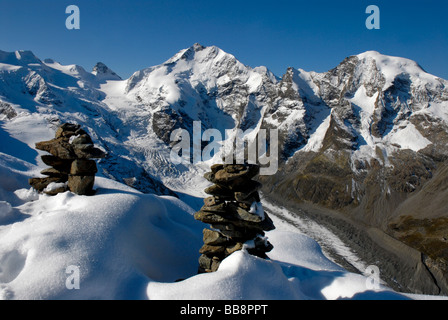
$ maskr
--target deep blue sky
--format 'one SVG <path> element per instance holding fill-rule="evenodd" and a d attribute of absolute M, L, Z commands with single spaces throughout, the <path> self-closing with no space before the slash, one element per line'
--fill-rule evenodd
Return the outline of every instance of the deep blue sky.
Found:
<path fill-rule="evenodd" d="M 89 71 L 97 61 L 102 61 L 124 78 L 128 77 L 135 71 L 164 62 L 180 50 L 198 42 L 204 45 L 215 45 L 232 54 L 243 63 L 252 66 L 264 65 L 280 77 L 289 66 L 320 72 L 326 71 L 334 67 L 346 57 L 369 50 L 375 50 L 385 54 L 406 57 L 417 61 L 427 71 L 448 80 L 448 1 L 444 0 L 387 0 L 309 1 L 291 0 L 245 0 L 234 1 L 194 0 L 189 1 L 171 0 L 120 0 L 0 0 L 0 51 L 31 50 L 41 59 L 52 58 L 64 64 L 80 64 Z M 81 12 L 81 30 L 67 30 L 65 26 L 66 15 L 65 10 L 69 4 L 77 4 Z M 366 7 L 372 3 L 381 9 L 381 30 L 369 30 L 365 27 Z"/>

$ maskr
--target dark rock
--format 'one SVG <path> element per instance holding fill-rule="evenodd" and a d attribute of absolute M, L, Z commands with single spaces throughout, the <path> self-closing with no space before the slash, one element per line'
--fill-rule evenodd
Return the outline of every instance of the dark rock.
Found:
<path fill-rule="evenodd" d="M 213 197 L 208 197 L 204 199 L 204 202 L 205 206 L 212 206 L 216 205 L 221 204 L 225 201 L 224 200 L 222 197 L 216 196 L 211 196 Z"/>
<path fill-rule="evenodd" d="M 71 192 L 75 193 L 79 195 L 92 195 L 93 193 L 94 181 L 95 177 L 93 176 L 76 176 L 70 175 L 68 179 L 68 186 Z"/>
<path fill-rule="evenodd" d="M 199 271 L 200 273 L 205 272 L 214 272 L 218 270 L 220 262 L 220 259 L 216 257 L 209 257 L 205 255 L 201 255 L 199 259 Z"/>
<path fill-rule="evenodd" d="M 57 177 L 66 180 L 68 179 L 68 173 L 65 173 L 58 170 L 54 168 L 48 168 L 41 171 L 41 174 L 52 177 Z"/>
<path fill-rule="evenodd" d="M 93 147 L 93 145 L 89 144 L 75 144 L 74 146 L 73 144 L 74 154 L 75 152 L 77 158 L 84 159 L 101 158 L 105 158 L 106 154 L 101 150 L 97 148 Z"/>
<path fill-rule="evenodd" d="M 232 221 L 230 220 L 225 218 L 217 213 L 200 210 L 201 211 L 196 212 L 194 216 L 195 219 L 201 221 L 205 223 L 212 224 L 229 223 Z M 226 214 L 225 210 L 223 213 Z"/>
<path fill-rule="evenodd" d="M 258 192 L 256 191 L 255 191 L 251 193 L 241 192 L 235 192 L 234 195 L 235 199 L 239 202 L 250 203 L 250 205 L 253 201 L 258 202 L 260 202 L 260 197 Z"/>
<path fill-rule="evenodd" d="M 79 144 L 92 145 L 93 147 L 93 142 L 89 135 L 85 134 L 82 134 L 73 139 L 73 141 L 71 143 L 75 145 Z"/>
<path fill-rule="evenodd" d="M 68 175 L 70 172 L 72 160 L 64 160 L 54 156 L 48 155 L 43 155 L 41 158 L 43 162 L 47 165 L 52 167 L 58 171 Z"/>
<path fill-rule="evenodd" d="M 36 143 L 36 148 L 40 150 L 42 150 L 48 152 L 54 156 L 65 160 L 75 159 L 77 157 L 76 156 L 71 145 L 64 140 L 64 138 L 59 138 L 53 140 L 41 142 Z"/>
<path fill-rule="evenodd" d="M 224 215 L 227 211 L 227 206 L 225 202 L 214 205 L 208 206 L 209 205 L 204 205 L 201 209 L 201 211 L 211 212 L 218 213 L 224 213 Z"/>
<path fill-rule="evenodd" d="M 76 131 L 80 129 L 80 125 L 74 124 L 66 123 L 58 127 L 55 135 L 56 139 L 62 137 L 69 138 L 74 135 L 76 135 Z"/>
<path fill-rule="evenodd" d="M 228 206 L 232 211 L 232 212 L 238 219 L 249 222 L 259 223 L 263 221 L 263 218 L 255 214 L 253 214 L 247 211 L 242 208 L 237 204 L 230 203 Z"/>
<path fill-rule="evenodd" d="M 240 242 L 239 242 L 234 245 L 229 247 L 226 247 L 225 250 L 225 255 L 228 256 L 235 252 L 240 250 L 242 249 L 244 244 Z"/>
<path fill-rule="evenodd" d="M 203 232 L 203 240 L 204 244 L 213 245 L 220 245 L 225 244 L 229 242 L 229 238 L 225 236 L 221 233 L 216 231 L 213 231 L 208 229 L 204 229 Z"/>
<path fill-rule="evenodd" d="M 224 168 L 214 173 L 214 178 L 217 183 L 227 183 L 233 181 L 237 179 L 241 179 L 250 180 L 258 174 L 260 169 L 259 166 L 253 165 L 225 165 Z"/>
<path fill-rule="evenodd" d="M 29 184 L 36 190 L 40 192 L 41 192 L 51 183 L 60 183 L 64 182 L 63 179 L 62 179 L 58 177 L 48 177 L 46 178 L 33 178 L 29 179 Z"/>
<path fill-rule="evenodd" d="M 224 168 L 224 165 L 222 164 L 216 164 L 211 166 L 211 171 L 212 173 L 216 173 L 218 171 Z"/>
<path fill-rule="evenodd" d="M 97 166 L 95 160 L 77 159 L 72 162 L 70 174 L 72 175 L 76 175 L 83 176 L 83 175 L 90 176 L 95 175 L 96 172 L 97 174 Z"/>
<path fill-rule="evenodd" d="M 251 195 L 255 192 L 259 191 L 260 190 L 262 186 L 261 183 L 251 180 L 247 182 L 244 182 L 233 187 L 234 192 L 237 192 L 241 194 Z"/>
<path fill-rule="evenodd" d="M 214 256 L 221 255 L 225 252 L 226 248 L 227 247 L 220 246 L 216 246 L 205 244 L 204 244 L 199 251 L 199 253 L 211 256 Z"/>
<path fill-rule="evenodd" d="M 204 192 L 208 194 L 225 198 L 232 198 L 234 194 L 235 193 L 231 190 L 222 186 L 220 186 L 215 184 L 205 189 Z"/>

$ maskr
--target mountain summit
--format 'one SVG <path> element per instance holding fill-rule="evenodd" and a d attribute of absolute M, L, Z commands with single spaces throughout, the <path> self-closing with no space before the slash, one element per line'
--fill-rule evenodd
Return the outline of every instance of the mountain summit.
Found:
<path fill-rule="evenodd" d="M 109 80 L 121 80 L 123 79 L 119 76 L 113 71 L 107 67 L 104 63 L 100 62 L 98 62 L 94 67 L 92 71 L 92 75 L 93 74 L 102 81 Z"/>

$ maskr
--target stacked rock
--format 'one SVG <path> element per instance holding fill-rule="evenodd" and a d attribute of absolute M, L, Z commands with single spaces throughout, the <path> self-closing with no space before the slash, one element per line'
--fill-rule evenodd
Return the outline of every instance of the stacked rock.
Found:
<path fill-rule="evenodd" d="M 211 172 L 206 173 L 203 177 L 215 184 L 205 189 L 205 193 L 212 195 L 204 200 L 204 206 L 194 215 L 195 219 L 211 225 L 212 230 L 208 229 L 203 229 L 203 238 L 204 244 L 200 250 L 201 255 L 199 259 L 199 272 L 213 272 L 217 270 L 222 260 L 234 252 L 245 248 L 249 253 L 262 258 L 267 258 L 266 253 L 272 250 L 273 246 L 268 242 L 264 232 L 275 229 L 272 221 L 264 211 L 260 201 L 259 191 L 261 184 L 251 179 L 259 174 L 259 166 L 246 164 L 216 164 L 211 167 Z"/>
<path fill-rule="evenodd" d="M 42 160 L 45 164 L 52 167 L 42 171 L 41 174 L 49 176 L 45 178 L 33 178 L 29 180 L 30 185 L 35 189 L 50 195 L 55 195 L 69 190 L 79 195 L 89 195 L 93 194 L 94 179 L 97 172 L 96 162 L 90 159 L 105 157 L 105 153 L 99 149 L 95 148 L 91 138 L 79 125 L 66 123 L 60 126 L 56 132 L 55 139 L 36 143 L 36 148 L 50 153 L 52 155 L 42 155 Z"/>

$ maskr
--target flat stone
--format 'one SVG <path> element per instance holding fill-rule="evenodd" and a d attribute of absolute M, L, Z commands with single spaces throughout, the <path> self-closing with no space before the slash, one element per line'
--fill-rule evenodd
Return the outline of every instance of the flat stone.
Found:
<path fill-rule="evenodd" d="M 251 193 L 239 192 L 235 192 L 234 195 L 235 200 L 239 202 L 252 203 L 253 201 L 258 202 L 260 202 L 260 197 L 258 191 L 255 191 Z"/>
<path fill-rule="evenodd" d="M 66 172 L 62 172 L 54 168 L 49 168 L 42 170 L 40 173 L 47 176 L 60 178 L 66 180 L 68 179 L 68 173 Z"/>
<path fill-rule="evenodd" d="M 243 228 L 239 227 L 229 224 L 211 224 L 212 228 L 220 230 L 219 232 L 235 241 L 242 242 L 253 239 L 255 237 L 260 234 L 264 234 L 263 230 L 258 229 L 248 228 Z"/>
<path fill-rule="evenodd" d="M 226 248 L 227 247 L 220 246 L 216 246 L 205 244 L 204 244 L 199 251 L 199 253 L 204 254 L 210 256 L 214 256 L 221 255 L 225 252 Z"/>
<path fill-rule="evenodd" d="M 249 222 L 257 223 L 261 223 L 263 220 L 263 218 L 255 214 L 253 214 L 245 210 L 237 205 L 233 203 L 229 203 L 228 206 L 232 211 L 232 212 L 238 219 Z"/>
<path fill-rule="evenodd" d="M 203 232 L 203 240 L 204 244 L 213 245 L 220 245 L 225 244 L 229 242 L 229 238 L 225 236 L 221 233 L 217 231 L 213 231 L 208 229 L 204 229 Z"/>
<path fill-rule="evenodd" d="M 84 135 L 80 135 L 73 139 L 74 140 L 70 143 L 74 145 L 78 144 L 82 144 L 91 145 L 93 146 L 93 142 L 90 136 L 86 134 L 82 134 Z"/>
<path fill-rule="evenodd" d="M 218 214 L 226 213 L 228 212 L 226 203 L 223 202 L 218 204 L 209 206 L 208 205 L 204 205 L 201 209 L 201 211 L 205 211 L 209 212 L 220 213 Z"/>
<path fill-rule="evenodd" d="M 101 150 L 97 148 L 93 147 L 93 145 L 89 144 L 74 144 L 73 146 L 74 152 L 78 158 L 83 159 L 88 159 L 105 158 L 106 154 Z"/>
<path fill-rule="evenodd" d="M 49 166 L 50 166 L 63 173 L 69 174 L 71 169 L 71 165 L 73 160 L 66 160 L 50 155 L 43 155 L 41 158 L 44 163 Z"/>
<path fill-rule="evenodd" d="M 224 165 L 223 166 L 223 170 L 224 168 L 226 172 L 231 173 L 238 173 L 243 171 L 246 170 L 246 165 L 242 164 L 226 164 Z"/>
<path fill-rule="evenodd" d="M 214 174 L 214 178 L 217 183 L 228 183 L 237 179 L 242 180 L 240 179 L 249 180 L 258 175 L 260 170 L 259 166 L 255 165 L 225 165 L 224 168 L 218 171 Z"/>
<path fill-rule="evenodd" d="M 211 182 L 216 184 L 217 182 L 217 180 L 215 178 L 215 173 L 211 172 L 208 172 L 204 174 L 204 178 Z"/>
<path fill-rule="evenodd" d="M 33 178 L 29 179 L 29 184 L 36 190 L 40 192 L 41 192 L 51 183 L 56 182 L 54 183 L 59 183 L 64 182 L 63 179 L 56 177 L 49 177 L 45 178 Z"/>
<path fill-rule="evenodd" d="M 82 127 L 79 124 L 65 123 L 61 125 L 60 125 L 58 129 L 60 129 L 64 131 L 70 131 L 75 132 Z"/>
<path fill-rule="evenodd" d="M 54 156 L 66 160 L 75 159 L 76 157 L 73 147 L 62 138 L 57 138 L 59 139 L 55 139 L 48 141 L 39 142 L 35 144 L 36 148 L 37 149 L 48 152 Z"/>
<path fill-rule="evenodd" d="M 233 253 L 237 251 L 242 250 L 244 244 L 239 242 L 234 245 L 226 248 L 225 249 L 225 255 L 226 257 Z"/>
<path fill-rule="evenodd" d="M 68 138 L 71 136 L 76 135 L 76 131 L 80 129 L 80 125 L 75 124 L 65 123 L 58 127 L 58 128 L 56 131 L 55 137 L 58 138 L 59 138 L 63 137 Z"/>
<path fill-rule="evenodd" d="M 211 196 L 213 197 L 208 197 L 204 199 L 204 202 L 205 206 L 211 206 L 220 204 L 224 202 L 224 199 L 222 197 L 216 196 Z"/>
<path fill-rule="evenodd" d="M 205 223 L 211 224 L 218 223 L 230 223 L 231 221 L 218 214 L 211 212 L 204 211 L 200 210 L 194 214 L 194 218 Z"/>
<path fill-rule="evenodd" d="M 205 189 L 204 192 L 211 195 L 218 196 L 225 198 L 232 198 L 234 194 L 234 192 L 227 188 L 215 184 Z"/>

